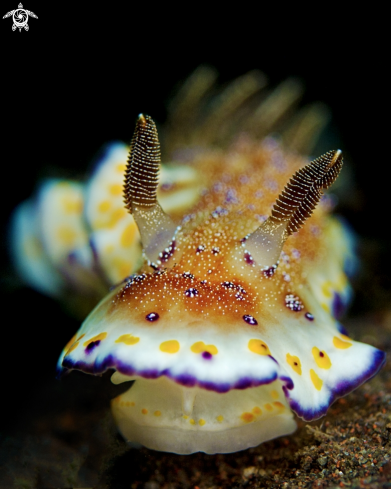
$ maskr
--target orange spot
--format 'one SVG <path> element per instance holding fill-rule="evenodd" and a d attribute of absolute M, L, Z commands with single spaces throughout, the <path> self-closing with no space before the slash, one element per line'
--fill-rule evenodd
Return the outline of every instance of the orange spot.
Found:
<path fill-rule="evenodd" d="M 272 390 L 274 391 L 271 391 L 271 395 L 273 399 L 278 399 L 279 397 L 279 395 L 277 391 L 276 390 Z"/>
<path fill-rule="evenodd" d="M 253 352 L 254 353 L 261 355 L 269 355 L 271 354 L 269 348 L 265 342 L 261 340 L 257 339 L 250 339 L 248 345 L 249 350 Z"/>
<path fill-rule="evenodd" d="M 122 342 L 126 344 L 127 345 L 133 345 L 139 342 L 140 338 L 138 337 L 136 337 L 130 334 L 124 334 L 126 335 L 122 335 L 114 342 L 116 343 L 120 343 Z"/>
<path fill-rule="evenodd" d="M 319 350 L 319 348 L 313 346 L 312 350 L 312 354 L 317 365 L 321 368 L 325 369 L 329 369 L 332 365 L 329 357 L 324 351 Z"/>
<path fill-rule="evenodd" d="M 241 418 L 244 422 L 248 423 L 252 422 L 255 418 L 253 414 L 248 412 L 244 412 L 241 416 Z"/>
<path fill-rule="evenodd" d="M 266 403 L 268 404 L 265 404 L 265 409 L 269 411 L 272 411 L 273 409 L 272 405 L 270 403 Z"/>
<path fill-rule="evenodd" d="M 310 374 L 311 380 L 315 388 L 320 391 L 322 387 L 323 383 L 323 382 L 316 373 L 313 369 L 310 369 Z"/>
<path fill-rule="evenodd" d="M 146 415 L 148 412 L 148 410 L 144 408 L 141 410 L 142 414 Z"/>
<path fill-rule="evenodd" d="M 100 202 L 98 206 L 98 211 L 101 212 L 106 212 L 110 209 L 111 205 L 111 202 L 107 200 Z"/>
<path fill-rule="evenodd" d="M 218 351 L 217 347 L 214 345 L 206 345 L 204 342 L 200 341 L 195 343 L 190 348 L 192 352 L 197 353 L 201 353 L 205 351 L 213 355 L 217 355 Z"/>
<path fill-rule="evenodd" d="M 260 415 L 262 414 L 262 410 L 257 406 L 253 408 L 252 411 L 255 415 Z"/>
<path fill-rule="evenodd" d="M 120 243 L 122 247 L 127 247 L 131 246 L 134 242 L 136 236 L 137 226 L 134 221 L 128 225 L 127 226 L 124 230 L 122 234 L 120 239 Z"/>
<path fill-rule="evenodd" d="M 114 196 L 118 196 L 122 194 L 122 185 L 118 184 L 113 184 L 109 186 L 109 190 L 110 194 Z"/>
<path fill-rule="evenodd" d="M 103 340 L 107 337 L 107 332 L 103 332 L 91 338 L 82 344 L 85 346 L 86 346 L 92 342 Z"/>
<path fill-rule="evenodd" d="M 161 416 L 161 411 L 158 410 L 154 412 L 154 416 L 158 417 Z"/>
<path fill-rule="evenodd" d="M 135 406 L 135 402 L 130 402 L 131 407 L 132 406 Z"/>
<path fill-rule="evenodd" d="M 341 349 L 346 349 L 351 347 L 352 345 L 352 343 L 345 341 L 341 339 L 336 336 L 334 336 L 333 339 L 333 343 L 336 348 Z"/>
<path fill-rule="evenodd" d="M 169 341 L 162 342 L 160 345 L 159 349 L 163 352 L 173 354 L 178 352 L 180 348 L 180 345 L 178 341 L 176 340 L 167 340 Z"/>
<path fill-rule="evenodd" d="M 284 409 L 285 407 L 281 402 L 277 401 L 273 402 L 273 405 L 279 409 Z"/>

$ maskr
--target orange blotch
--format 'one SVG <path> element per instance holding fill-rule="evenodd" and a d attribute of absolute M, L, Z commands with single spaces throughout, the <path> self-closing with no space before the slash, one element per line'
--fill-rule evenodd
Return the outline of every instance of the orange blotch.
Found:
<path fill-rule="evenodd" d="M 253 421 L 254 421 L 255 417 L 252 413 L 246 412 L 244 412 L 241 416 L 241 418 L 244 422 L 249 423 Z"/>

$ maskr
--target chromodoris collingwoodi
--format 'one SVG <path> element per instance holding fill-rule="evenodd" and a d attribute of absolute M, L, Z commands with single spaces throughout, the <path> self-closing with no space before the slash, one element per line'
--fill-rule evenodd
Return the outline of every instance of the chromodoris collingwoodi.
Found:
<path fill-rule="evenodd" d="M 144 263 L 138 272 L 128 277 L 108 294 L 86 319 L 79 331 L 64 350 L 59 360 L 59 370 L 77 369 L 87 373 L 100 374 L 111 368 L 115 370 L 111 381 L 118 383 L 135 380 L 129 390 L 112 401 L 112 410 L 120 431 L 127 440 L 140 443 L 149 448 L 185 454 L 194 452 L 225 453 L 244 449 L 295 430 L 294 413 L 306 420 L 315 419 L 325 414 L 331 403 L 374 375 L 384 362 L 384 353 L 373 347 L 351 340 L 336 319 L 336 309 L 348 300 L 349 289 L 345 272 L 351 259 L 351 237 L 340 221 L 330 217 L 328 200 L 320 200 L 322 191 L 333 183 L 342 167 L 341 151 L 331 151 L 309 163 L 297 154 L 285 151 L 272 139 L 241 138 L 227 151 L 200 152 L 196 157 L 198 169 L 207 183 L 200 199 L 182 219 L 172 219 L 161 207 L 156 196 L 160 158 L 159 140 L 154 122 L 149 116 L 139 115 L 125 171 L 124 203 L 137 224 L 144 252 Z"/>

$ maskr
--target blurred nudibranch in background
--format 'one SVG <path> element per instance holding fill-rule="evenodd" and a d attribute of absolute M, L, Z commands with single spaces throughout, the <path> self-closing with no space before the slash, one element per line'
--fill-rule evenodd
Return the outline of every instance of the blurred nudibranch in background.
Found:
<path fill-rule="evenodd" d="M 354 239 L 344 222 L 330 215 L 333 200 L 322 192 L 334 183 L 342 167 L 342 151 L 329 151 L 310 162 L 308 157 L 329 118 L 328 110 L 319 103 L 293 112 L 303 90 L 297 80 L 288 80 L 266 94 L 266 77 L 257 70 L 242 76 L 214 95 L 215 70 L 201 66 L 189 77 L 170 104 L 168 121 L 161 132 L 164 149 L 161 163 L 160 135 L 151 116 L 139 115 L 131 144 L 113 143 L 104 148 L 89 179 L 85 183 L 62 180 L 44 181 L 34 198 L 21 204 L 15 211 L 12 229 L 12 252 L 17 270 L 32 287 L 61 300 L 68 300 L 76 313 L 82 314 L 102 299 L 61 353 L 58 365 L 59 374 L 75 369 L 97 375 L 114 368 L 113 383 L 134 381 L 129 390 L 112 401 L 112 410 L 123 437 L 153 449 L 183 453 L 224 453 L 245 449 L 272 438 L 294 432 L 294 413 L 308 421 L 324 415 L 332 402 L 375 375 L 385 360 L 383 351 L 351 340 L 337 318 L 352 296 L 348 278 L 355 270 Z"/>

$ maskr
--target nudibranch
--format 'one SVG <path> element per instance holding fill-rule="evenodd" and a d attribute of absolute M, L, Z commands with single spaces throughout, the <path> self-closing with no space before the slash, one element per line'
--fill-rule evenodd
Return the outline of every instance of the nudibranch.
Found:
<path fill-rule="evenodd" d="M 200 160 L 200 170 L 210 183 L 197 204 L 181 219 L 175 219 L 162 209 L 157 196 L 160 148 L 156 126 L 149 116 L 139 115 L 130 148 L 123 190 L 125 207 L 133 217 L 141 237 L 144 262 L 138 272 L 127 277 L 98 304 L 66 347 L 59 360 L 59 370 L 65 372 L 74 369 L 97 375 L 113 368 L 112 383 L 134 381 L 126 392 L 112 401 L 113 415 L 124 438 L 152 449 L 185 454 L 201 451 L 212 454 L 238 451 L 293 432 L 296 427 L 294 413 L 305 420 L 317 419 L 325 414 L 330 404 L 376 374 L 384 362 L 385 354 L 371 346 L 351 340 L 336 318 L 337 309 L 347 301 L 346 257 L 349 253 L 349 235 L 340 222 L 328 215 L 329 203 L 321 195 L 336 179 L 342 167 L 342 151 L 331 151 L 307 164 L 303 158 L 277 148 L 270 139 L 256 144 L 244 139 L 230 152 L 208 152 Z"/>

